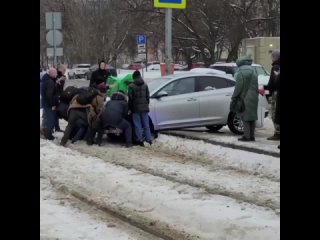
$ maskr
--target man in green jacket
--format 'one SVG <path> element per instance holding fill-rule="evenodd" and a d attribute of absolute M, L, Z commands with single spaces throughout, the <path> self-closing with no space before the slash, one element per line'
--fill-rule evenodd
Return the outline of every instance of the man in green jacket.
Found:
<path fill-rule="evenodd" d="M 237 113 L 241 118 L 243 122 L 244 126 L 244 136 L 241 138 L 239 138 L 239 141 L 255 141 L 255 122 L 258 118 L 257 112 L 259 96 L 258 95 L 258 77 L 251 65 L 252 65 L 252 59 L 249 55 L 240 59 L 236 63 L 239 68 L 235 75 L 236 82 L 235 89 L 233 94 L 232 99 L 239 98 L 243 100 L 244 106 L 244 111 Z"/>

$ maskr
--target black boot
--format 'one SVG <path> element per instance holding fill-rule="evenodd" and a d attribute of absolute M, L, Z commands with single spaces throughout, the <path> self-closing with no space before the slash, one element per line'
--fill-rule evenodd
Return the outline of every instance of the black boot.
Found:
<path fill-rule="evenodd" d="M 65 147 L 67 143 L 67 139 L 66 141 L 63 137 L 60 142 L 60 145 L 64 147 Z"/>
<path fill-rule="evenodd" d="M 74 143 L 82 138 L 83 135 L 85 134 L 86 128 L 81 127 L 77 132 L 75 136 L 73 137 L 72 142 L 73 143 Z"/>
<path fill-rule="evenodd" d="M 52 141 L 56 138 L 51 134 L 53 133 L 46 128 L 43 128 L 44 135 L 46 140 L 48 140 Z"/>
<path fill-rule="evenodd" d="M 275 141 L 279 141 L 280 139 L 280 134 L 274 134 L 274 135 L 266 139 L 268 140 Z"/>
<path fill-rule="evenodd" d="M 247 142 L 254 141 L 250 138 L 247 138 L 243 136 L 244 137 L 242 137 L 237 140 Z"/>

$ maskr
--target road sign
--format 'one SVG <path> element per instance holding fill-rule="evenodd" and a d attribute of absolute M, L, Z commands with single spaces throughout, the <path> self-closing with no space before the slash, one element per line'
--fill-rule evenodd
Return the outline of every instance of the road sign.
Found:
<path fill-rule="evenodd" d="M 52 46 L 59 46 L 62 42 L 62 33 L 58 30 L 51 30 L 47 33 L 46 38 L 46 39 L 49 45 Z"/>
<path fill-rule="evenodd" d="M 146 44 L 146 36 L 144 35 L 137 35 L 137 43 L 138 45 L 142 44 Z"/>
<path fill-rule="evenodd" d="M 138 59 L 141 61 L 145 61 L 146 59 L 146 53 L 141 53 L 143 54 L 138 54 Z"/>
<path fill-rule="evenodd" d="M 138 49 L 146 49 L 146 44 L 138 44 Z"/>
<path fill-rule="evenodd" d="M 139 49 L 138 47 L 138 54 L 142 53 L 146 53 L 146 49 Z"/>
<path fill-rule="evenodd" d="M 53 28 L 53 21 L 54 23 L 54 29 L 62 29 L 61 18 L 61 12 L 46 12 L 46 30 L 52 30 Z"/>
<path fill-rule="evenodd" d="M 185 9 L 186 7 L 186 0 L 154 0 L 154 7 L 159 8 L 170 8 L 181 9 Z"/>
<path fill-rule="evenodd" d="M 54 48 L 47 48 L 47 56 L 50 57 L 59 56 L 63 56 L 63 48 L 56 48 L 55 51 L 55 55 L 54 52 Z"/>

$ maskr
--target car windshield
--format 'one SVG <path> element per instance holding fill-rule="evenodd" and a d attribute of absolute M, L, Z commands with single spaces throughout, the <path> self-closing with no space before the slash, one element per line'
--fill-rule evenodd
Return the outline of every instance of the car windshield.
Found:
<path fill-rule="evenodd" d="M 261 66 L 254 66 L 254 68 L 255 68 L 258 75 L 258 76 L 261 75 L 265 76 L 269 76 L 269 73 Z"/>
<path fill-rule="evenodd" d="M 77 68 L 89 68 L 91 66 L 89 65 L 78 65 Z"/>
<path fill-rule="evenodd" d="M 171 80 L 173 78 L 167 77 L 161 77 L 163 78 L 159 78 L 153 79 L 147 82 L 149 89 L 150 92 L 152 92 L 159 87 L 165 83 Z"/>

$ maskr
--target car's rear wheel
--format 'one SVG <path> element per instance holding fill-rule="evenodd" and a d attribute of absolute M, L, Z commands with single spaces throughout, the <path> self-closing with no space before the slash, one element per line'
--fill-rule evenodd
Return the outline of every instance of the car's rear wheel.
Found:
<path fill-rule="evenodd" d="M 213 132 L 216 132 L 222 128 L 223 128 L 223 125 L 209 125 L 211 126 L 206 126 L 207 129 Z"/>
<path fill-rule="evenodd" d="M 240 118 L 236 113 L 230 113 L 228 119 L 228 126 L 229 128 L 234 134 L 241 135 L 244 133 L 244 129 L 243 122 Z"/>

